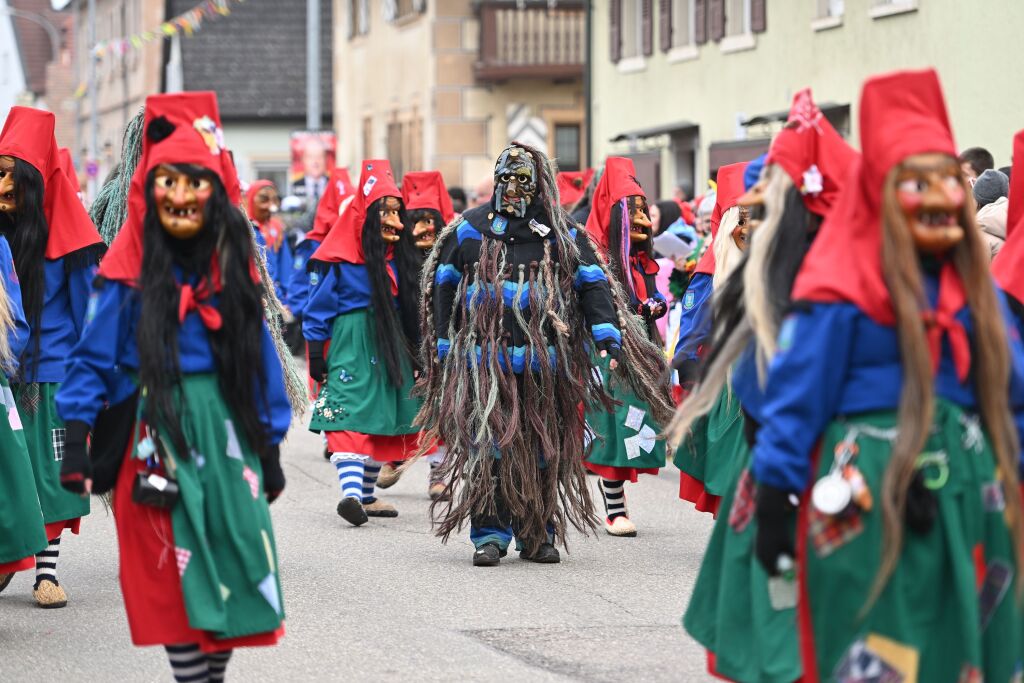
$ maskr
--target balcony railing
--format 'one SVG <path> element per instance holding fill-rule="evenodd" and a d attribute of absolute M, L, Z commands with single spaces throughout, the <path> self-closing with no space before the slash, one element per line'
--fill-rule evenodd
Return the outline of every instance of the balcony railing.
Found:
<path fill-rule="evenodd" d="M 480 26 L 479 57 L 474 66 L 475 77 L 480 81 L 500 81 L 515 78 L 566 80 L 582 78 L 585 54 L 584 31 L 585 14 L 582 0 L 560 0 L 550 9 L 547 2 L 484 1 L 475 3 Z"/>

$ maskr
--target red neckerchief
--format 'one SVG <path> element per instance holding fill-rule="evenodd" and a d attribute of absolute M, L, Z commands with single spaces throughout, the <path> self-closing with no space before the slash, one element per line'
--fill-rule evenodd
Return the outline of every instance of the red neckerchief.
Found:
<path fill-rule="evenodd" d="M 937 372 L 941 360 L 943 335 L 948 336 L 958 378 L 962 383 L 967 379 L 971 360 L 970 345 L 967 333 L 963 325 L 957 320 L 956 315 L 965 304 L 966 298 L 962 282 L 952 263 L 948 262 L 943 265 L 940 276 L 938 301 L 936 309 L 922 312 L 932 361 L 933 373 Z"/>
<path fill-rule="evenodd" d="M 633 274 L 633 283 L 637 299 L 641 302 L 646 301 L 649 297 L 646 284 L 645 275 L 656 275 L 659 270 L 658 264 L 651 258 L 647 252 L 642 252 L 630 256 L 629 260 L 631 269 Z"/>
<path fill-rule="evenodd" d="M 188 313 L 194 311 L 198 312 L 204 326 L 211 331 L 219 330 L 222 325 L 222 317 L 219 311 L 209 301 L 215 291 L 220 291 L 220 274 L 218 258 L 215 252 L 211 259 L 210 276 L 203 276 L 196 287 L 186 283 L 179 286 L 179 323 L 183 323 Z M 211 279 L 218 284 L 211 288 Z"/>

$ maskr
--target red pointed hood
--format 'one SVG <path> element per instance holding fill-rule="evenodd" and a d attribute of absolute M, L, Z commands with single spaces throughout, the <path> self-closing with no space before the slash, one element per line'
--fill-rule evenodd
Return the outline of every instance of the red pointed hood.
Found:
<path fill-rule="evenodd" d="M 857 157 L 857 152 L 843 140 L 815 103 L 810 89 L 806 88 L 795 95 L 786 125 L 772 143 L 765 164 L 776 164 L 782 167 L 801 191 L 804 203 L 808 210 L 824 217 L 837 199 L 840 187 L 851 165 Z"/>
<path fill-rule="evenodd" d="M 140 161 L 131 182 L 128 201 L 128 214 L 125 224 L 111 245 L 110 250 L 101 263 L 99 275 L 135 286 L 140 275 L 143 251 L 143 220 L 146 212 L 145 181 L 151 171 L 161 164 L 180 165 L 190 164 L 200 166 L 216 174 L 224 185 L 229 203 L 237 207 L 242 199 L 236 170 L 230 154 L 224 147 L 216 95 L 212 92 L 184 92 L 147 96 Z"/>
<path fill-rule="evenodd" d="M 632 160 L 624 157 L 607 157 L 604 171 L 594 191 L 591 206 L 591 211 L 586 224 L 586 229 L 590 236 L 607 253 L 609 246 L 609 232 L 611 212 L 619 201 L 629 196 L 639 195 L 646 198 L 646 194 L 635 177 L 636 171 Z"/>
<path fill-rule="evenodd" d="M 1024 129 L 1015 134 L 1013 145 L 1013 166 L 1010 177 L 1010 186 L 1007 225 L 1007 240 L 993 262 L 992 269 L 993 275 L 1001 288 L 1020 303 L 1024 304 Z"/>
<path fill-rule="evenodd" d="M 55 118 L 53 113 L 16 105 L 10 109 L 0 136 L 0 156 L 12 156 L 30 164 L 41 174 L 44 185 L 43 209 L 50 230 L 44 257 L 53 260 L 94 245 L 102 245 L 102 240 L 78 196 L 78 190 L 63 170 L 54 134 Z"/>
<path fill-rule="evenodd" d="M 717 176 L 717 182 L 716 203 L 711 216 L 711 226 L 712 244 L 717 237 L 719 226 L 724 213 L 734 206 L 738 200 L 744 193 L 744 183 L 743 178 L 748 162 L 741 162 L 720 167 Z M 709 275 L 714 275 L 716 265 L 713 246 L 709 246 L 705 251 L 695 269 L 694 274 L 701 273 Z"/>
<path fill-rule="evenodd" d="M 369 206 L 382 197 L 390 196 L 401 198 L 402 194 L 395 183 L 390 163 L 386 160 L 364 160 L 361 165 L 360 181 L 354 198 L 347 209 L 341 215 L 311 259 L 329 263 L 345 262 L 355 264 L 364 264 L 365 260 L 362 247 L 362 231 Z"/>
<path fill-rule="evenodd" d="M 595 169 L 589 168 L 582 171 L 577 171 L 573 172 L 567 171 L 559 172 L 556 176 L 556 181 L 562 206 L 571 206 L 580 200 L 593 177 Z"/>
<path fill-rule="evenodd" d="M 249 219 L 258 225 L 260 231 L 268 248 L 276 252 L 284 241 L 285 231 L 285 225 L 273 214 L 264 224 L 255 218 L 255 198 L 259 191 L 268 187 L 276 187 L 272 181 L 265 179 L 260 179 L 250 185 L 246 193 L 246 208 Z"/>
<path fill-rule="evenodd" d="M 882 267 L 881 197 L 885 178 L 892 168 L 909 156 L 922 153 L 941 153 L 956 157 L 956 149 L 937 72 L 929 70 L 903 71 L 868 79 L 863 87 L 860 105 L 860 129 L 863 157 L 852 165 L 850 174 L 801 267 L 794 286 L 793 298 L 821 302 L 850 302 L 881 325 L 893 325 L 895 318 Z M 964 296 L 957 276 L 954 281 L 944 277 L 937 309 L 958 310 L 956 299 Z"/>
<path fill-rule="evenodd" d="M 451 200 L 444 182 L 442 175 L 439 171 L 408 172 L 403 176 L 402 189 L 402 195 L 406 210 L 423 209 L 433 209 L 440 212 L 445 224 L 450 223 L 454 217 L 454 212 Z"/>
<path fill-rule="evenodd" d="M 80 195 L 81 188 L 77 173 L 75 169 L 71 152 L 67 147 L 59 147 L 58 150 L 61 167 L 68 179 L 75 192 Z"/>
<path fill-rule="evenodd" d="M 344 201 L 355 195 L 355 188 L 352 182 L 347 168 L 337 168 L 332 171 L 326 188 L 318 203 L 312 229 L 306 236 L 306 239 L 322 242 L 338 219 L 340 214 L 346 205 Z"/>

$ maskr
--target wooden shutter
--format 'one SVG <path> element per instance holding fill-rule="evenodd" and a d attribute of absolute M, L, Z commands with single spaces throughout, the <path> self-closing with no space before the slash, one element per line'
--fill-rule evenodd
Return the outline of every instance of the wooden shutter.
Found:
<path fill-rule="evenodd" d="M 672 34 L 673 30 L 672 21 L 672 0 L 659 0 L 659 23 L 660 49 L 664 52 L 670 51 L 672 47 Z"/>
<path fill-rule="evenodd" d="M 621 58 L 622 49 L 621 32 L 621 0 L 610 0 L 609 4 L 610 10 L 610 58 L 612 63 L 618 63 Z"/>
<path fill-rule="evenodd" d="M 709 0 L 709 11 L 708 9 L 710 39 L 716 42 L 720 41 L 725 35 L 726 22 L 725 13 L 725 0 Z"/>
<path fill-rule="evenodd" d="M 766 0 L 751 0 L 751 24 L 750 28 L 752 33 L 761 33 L 766 31 Z"/>
<path fill-rule="evenodd" d="M 650 57 L 653 53 L 653 0 L 641 0 L 642 6 L 641 18 L 642 40 L 642 54 Z"/>
<path fill-rule="evenodd" d="M 708 0 L 693 0 L 694 4 L 694 22 L 695 20 L 694 33 L 695 43 L 698 45 L 704 44 L 708 41 L 707 21 Z"/>

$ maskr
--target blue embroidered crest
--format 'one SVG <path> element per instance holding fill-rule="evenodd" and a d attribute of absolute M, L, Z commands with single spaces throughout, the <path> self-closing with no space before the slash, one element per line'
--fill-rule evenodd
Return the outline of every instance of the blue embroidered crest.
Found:
<path fill-rule="evenodd" d="M 778 352 L 783 353 L 791 349 L 793 344 L 796 330 L 796 316 L 787 316 L 783 322 L 779 332 L 777 343 Z"/>
<path fill-rule="evenodd" d="M 505 233 L 508 224 L 508 220 L 505 216 L 497 215 L 493 220 L 491 227 L 492 232 L 496 235 L 501 235 Z"/>
<path fill-rule="evenodd" d="M 303 266 L 303 260 L 301 255 L 296 255 L 293 261 L 293 270 L 300 270 Z"/>
<path fill-rule="evenodd" d="M 309 282 L 311 286 L 316 286 L 319 282 L 319 275 L 315 270 L 309 274 Z"/>
<path fill-rule="evenodd" d="M 686 291 L 684 295 L 683 303 L 683 307 L 687 310 L 693 309 L 695 302 L 695 293 L 692 291 Z"/>
<path fill-rule="evenodd" d="M 85 319 L 85 324 L 91 323 L 95 317 L 97 312 L 99 301 L 99 297 L 97 292 L 94 291 L 90 293 L 87 308 Z"/>

